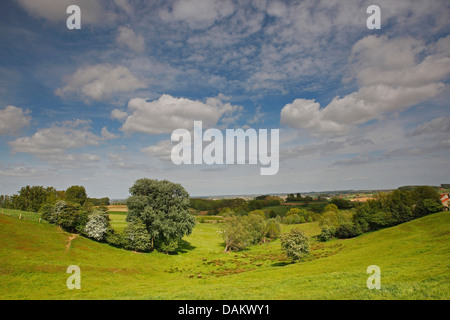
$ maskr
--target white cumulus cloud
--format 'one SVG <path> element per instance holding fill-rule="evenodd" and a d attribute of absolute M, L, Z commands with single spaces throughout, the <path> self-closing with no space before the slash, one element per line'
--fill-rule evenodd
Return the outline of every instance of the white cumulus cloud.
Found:
<path fill-rule="evenodd" d="M 323 108 L 314 100 L 306 99 L 296 99 L 293 103 L 285 105 L 281 112 L 281 123 L 293 128 L 304 129 L 317 136 L 324 135 L 329 136 L 344 135 L 357 126 L 372 120 L 379 119 L 388 114 L 402 111 L 436 96 L 445 91 L 446 85 L 441 81 L 450 74 L 450 58 L 442 55 L 442 47 L 426 56 L 420 61 L 417 57 L 426 49 L 420 41 L 409 38 L 389 39 L 385 36 L 369 36 L 360 40 L 353 46 L 351 60 L 351 67 L 355 78 L 360 86 L 359 90 L 342 97 L 335 97 L 328 105 Z"/>
<path fill-rule="evenodd" d="M 0 110 L 0 135 L 13 134 L 19 133 L 22 129 L 30 124 L 31 117 L 29 115 L 29 111 L 25 111 L 18 107 L 9 105 L 5 108 Z"/>
<path fill-rule="evenodd" d="M 234 106 L 229 103 L 225 103 L 218 98 L 208 98 L 205 103 L 200 101 L 183 98 L 177 98 L 164 94 L 157 100 L 151 101 L 141 98 L 135 98 L 130 100 L 128 104 L 128 113 L 130 114 L 127 118 L 121 129 L 123 131 L 129 133 L 137 132 L 151 134 L 158 134 L 171 133 L 177 128 L 193 129 L 193 121 L 203 121 L 203 127 L 210 127 L 216 125 L 221 117 L 226 114 L 229 117 L 223 120 L 229 120 L 230 115 L 239 110 L 239 106 Z"/>
<path fill-rule="evenodd" d="M 129 69 L 123 66 L 115 66 L 108 64 L 96 64 L 98 65 L 80 67 L 75 73 L 67 78 L 67 84 L 62 88 L 57 89 L 55 93 L 57 95 L 63 97 L 79 94 L 87 100 L 101 100 L 110 98 L 116 94 L 134 92 L 135 90 L 145 88 L 146 86 L 145 82 L 139 79 L 130 72 Z"/>

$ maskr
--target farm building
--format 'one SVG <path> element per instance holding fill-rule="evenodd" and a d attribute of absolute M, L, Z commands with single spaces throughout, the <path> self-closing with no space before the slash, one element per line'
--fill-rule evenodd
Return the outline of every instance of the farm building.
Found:
<path fill-rule="evenodd" d="M 449 202 L 448 204 L 449 198 L 449 194 L 441 194 L 440 197 L 441 202 L 444 207 L 445 207 L 444 209 L 445 211 L 449 211 Z"/>

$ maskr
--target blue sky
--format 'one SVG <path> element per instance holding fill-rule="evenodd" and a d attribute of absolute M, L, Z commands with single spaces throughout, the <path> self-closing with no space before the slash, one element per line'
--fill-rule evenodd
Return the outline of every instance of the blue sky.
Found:
<path fill-rule="evenodd" d="M 287 1 L 183 0 L 167 1 L 9 0 L 0 2 L 0 194 L 14 194 L 24 185 L 42 185 L 65 189 L 72 185 L 84 185 L 91 197 L 125 198 L 134 180 L 145 177 L 180 182 L 192 195 L 247 194 L 319 191 L 323 190 L 393 188 L 409 184 L 440 184 L 449 182 L 450 128 L 449 96 L 450 64 L 450 7 L 447 1 Z M 195 120 L 203 120 L 204 126 L 224 130 L 228 128 L 280 129 L 280 170 L 275 176 L 260 176 L 259 165 L 174 165 L 170 160 L 172 130 L 179 128 L 192 129 Z M 81 30 L 68 30 L 66 8 L 73 3 L 81 8 Z M 366 7 L 374 4 L 381 8 L 381 30 L 368 30 Z"/>

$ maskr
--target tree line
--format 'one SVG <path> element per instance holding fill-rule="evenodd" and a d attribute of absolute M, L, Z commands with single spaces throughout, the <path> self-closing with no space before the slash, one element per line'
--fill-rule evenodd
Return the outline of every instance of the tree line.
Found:
<path fill-rule="evenodd" d="M 42 217 L 51 223 L 55 224 L 72 233 L 77 233 L 97 241 L 102 241 L 114 246 L 128 250 L 147 252 L 155 250 L 167 253 L 177 251 L 184 236 L 190 235 L 195 225 L 195 219 L 189 212 L 189 195 L 182 186 L 165 180 L 161 181 L 148 179 L 139 179 L 129 190 L 131 195 L 127 200 L 128 213 L 126 219 L 128 223 L 127 227 L 121 232 L 114 230 L 111 226 L 107 208 L 99 198 L 100 207 L 96 207 L 88 200 L 83 187 L 72 187 L 67 190 L 65 200 L 58 200 L 44 203 L 40 209 Z"/>
<path fill-rule="evenodd" d="M 34 212 L 38 212 L 44 204 L 54 205 L 56 202 L 61 200 L 76 204 L 98 206 L 106 206 L 110 204 L 110 199 L 106 197 L 102 198 L 88 198 L 85 188 L 82 186 L 72 186 L 64 190 L 57 190 L 53 187 L 33 186 L 28 185 L 19 189 L 18 193 L 11 196 L 7 195 L 0 195 L 0 207 L 24 211 Z"/>
<path fill-rule="evenodd" d="M 328 208 L 323 214 L 320 223 L 322 230 L 320 237 L 321 240 L 325 241 L 334 237 L 339 238 L 351 238 L 367 232 L 374 231 L 384 228 L 393 226 L 437 212 L 442 211 L 443 207 L 440 201 L 440 197 L 435 188 L 428 186 L 420 186 L 410 189 L 401 188 L 388 193 L 379 193 L 375 198 L 364 203 L 356 208 L 354 212 L 350 211 L 340 212 L 337 207 Z"/>

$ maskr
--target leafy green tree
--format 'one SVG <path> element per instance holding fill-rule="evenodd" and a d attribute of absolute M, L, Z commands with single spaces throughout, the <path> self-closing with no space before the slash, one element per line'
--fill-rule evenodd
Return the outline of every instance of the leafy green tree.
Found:
<path fill-rule="evenodd" d="M 70 232 L 80 231 L 76 228 L 80 225 L 80 218 L 82 217 L 80 207 L 75 204 L 68 202 L 62 201 L 58 201 L 55 212 L 56 214 L 56 224 L 61 227 Z"/>
<path fill-rule="evenodd" d="M 291 215 L 295 215 L 294 214 L 298 215 L 302 212 L 301 209 L 297 208 L 291 208 L 286 214 L 287 217 Z"/>
<path fill-rule="evenodd" d="M 309 254 L 310 248 L 309 237 L 302 231 L 298 229 L 293 229 L 288 233 L 283 235 L 281 239 L 281 245 L 283 249 L 288 257 L 294 260 L 300 260 Z"/>
<path fill-rule="evenodd" d="M 227 219 L 222 225 L 222 237 L 224 241 L 225 245 L 225 251 L 237 251 L 245 249 L 250 243 L 249 231 L 248 230 L 243 222 L 244 217 L 235 216 Z"/>
<path fill-rule="evenodd" d="M 39 186 L 27 186 L 21 188 L 17 195 L 13 195 L 11 198 L 11 203 L 13 208 L 19 210 L 25 211 L 38 212 L 41 207 L 48 199 L 52 197 L 56 200 L 56 191 L 53 187 L 46 188 Z"/>
<path fill-rule="evenodd" d="M 421 217 L 433 213 L 437 212 L 442 210 L 441 207 L 440 197 L 437 191 L 433 188 L 429 186 L 421 186 L 414 188 L 412 192 L 412 196 L 415 200 L 415 206 L 413 209 L 413 215 L 416 217 Z"/>
<path fill-rule="evenodd" d="M 171 252 L 178 248 L 178 242 L 185 236 L 191 234 L 195 224 L 195 218 L 189 213 L 189 204 L 190 200 L 189 195 L 181 185 L 165 180 L 160 181 L 145 178 L 136 181 L 134 185 L 130 188 L 131 197 L 128 198 L 127 203 L 128 210 L 127 221 L 131 222 L 139 220 L 143 223 L 150 237 L 150 248 L 159 250 L 166 253 L 169 247 Z"/>
<path fill-rule="evenodd" d="M 264 219 L 265 219 L 265 215 L 264 211 L 260 210 L 254 210 L 248 213 L 250 214 L 247 215 L 257 215 L 263 218 Z"/>
<path fill-rule="evenodd" d="M 276 219 L 272 218 L 268 220 L 267 220 L 265 233 L 265 237 L 268 239 L 273 240 L 279 238 L 279 237 L 281 233 L 281 228 L 280 224 Z"/>
<path fill-rule="evenodd" d="M 327 205 L 326 205 L 324 209 L 324 212 L 328 212 L 330 211 L 334 212 L 338 212 L 339 210 L 338 206 L 335 204 L 331 203 Z"/>
<path fill-rule="evenodd" d="M 243 223 L 247 226 L 248 234 L 249 232 L 249 238 L 248 240 L 249 244 L 260 244 L 263 240 L 266 233 L 266 224 L 265 217 L 264 219 L 261 215 L 255 214 L 250 214 L 249 216 L 245 217 L 242 218 Z"/>
<path fill-rule="evenodd" d="M 86 202 L 87 198 L 87 194 L 85 188 L 82 186 L 71 186 L 66 190 L 65 195 L 65 200 L 73 203 L 82 205 Z"/>

